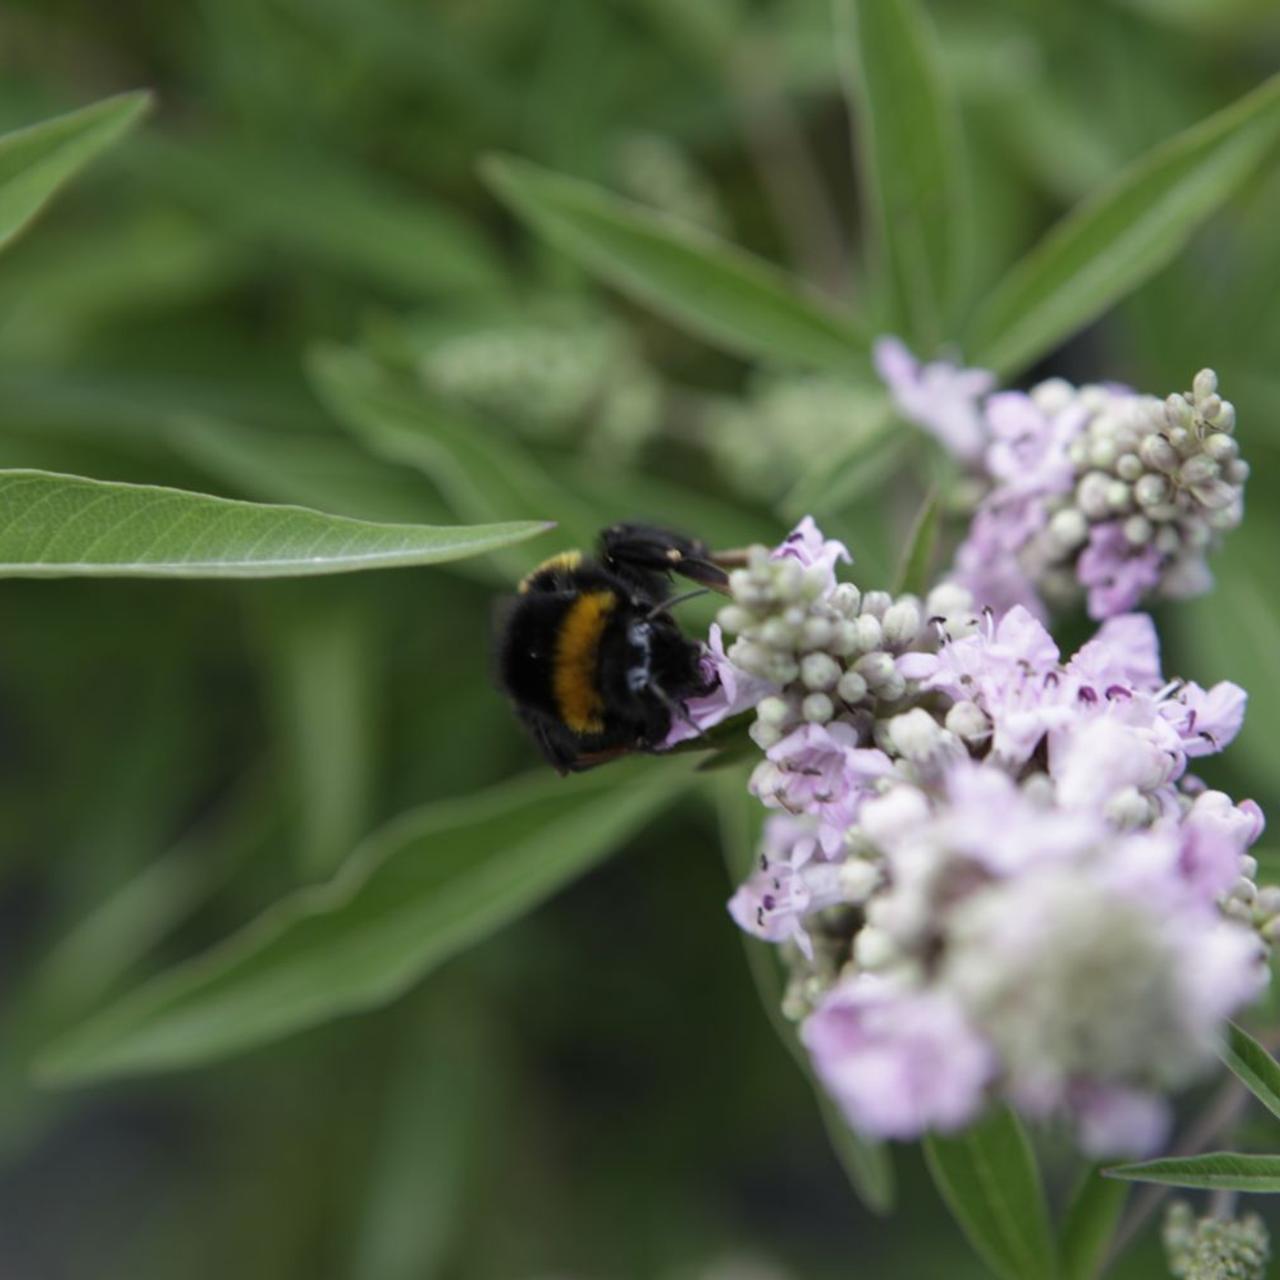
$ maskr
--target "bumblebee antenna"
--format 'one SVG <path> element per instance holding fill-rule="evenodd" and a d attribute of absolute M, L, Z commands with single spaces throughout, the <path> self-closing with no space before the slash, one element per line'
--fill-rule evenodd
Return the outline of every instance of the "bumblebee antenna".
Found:
<path fill-rule="evenodd" d="M 652 608 L 645 616 L 645 621 L 650 621 L 659 615 L 674 606 L 710 593 L 710 589 L 703 586 L 659 603 Z"/>

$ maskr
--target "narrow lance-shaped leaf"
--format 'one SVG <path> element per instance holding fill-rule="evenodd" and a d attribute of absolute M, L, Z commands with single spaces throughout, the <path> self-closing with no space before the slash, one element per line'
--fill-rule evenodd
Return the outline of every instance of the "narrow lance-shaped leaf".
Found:
<path fill-rule="evenodd" d="M 18 234 L 65 182 L 130 129 L 150 105 L 150 96 L 145 90 L 116 96 L 0 137 L 0 248 Z"/>
<path fill-rule="evenodd" d="M 935 489 L 926 498 L 915 518 L 898 571 L 896 586 L 897 594 L 908 593 L 923 596 L 927 591 L 931 582 L 930 574 L 939 531 L 942 505 L 940 493 Z"/>
<path fill-rule="evenodd" d="M 1227 1040 L 1220 1050 L 1220 1056 L 1233 1073 L 1243 1082 L 1253 1095 L 1275 1115 L 1280 1118 L 1280 1065 L 1269 1051 L 1240 1027 L 1233 1023 L 1228 1026 Z"/>
<path fill-rule="evenodd" d="M 389 567 L 431 564 L 483 554 L 533 536 L 553 526 L 546 522 L 518 522 L 460 527 L 370 523 L 294 507 L 255 504 L 159 487 L 107 482 L 43 471 L 0 471 L 0 576 L 44 578 L 76 576 L 194 578 L 253 578 L 307 576 Z"/>
<path fill-rule="evenodd" d="M 1062 1280 L 1095 1280 L 1108 1251 L 1128 1190 L 1124 1183 L 1103 1178 L 1095 1165 L 1086 1170 L 1069 1206 L 1062 1228 L 1060 1254 Z"/>
<path fill-rule="evenodd" d="M 1232 1190 L 1251 1192 L 1280 1192 L 1280 1155 L 1250 1155 L 1228 1152 L 1216 1152 L 1191 1157 L 1162 1159 L 1113 1167 L 1104 1171 L 1107 1177 L 1197 1189 Z"/>
<path fill-rule="evenodd" d="M 554 516 L 568 546 L 591 546 L 599 529 L 617 516 L 590 505 L 557 479 L 520 442 L 415 387 L 396 379 L 359 351 L 326 346 L 313 351 L 310 364 L 316 390 L 338 420 L 373 453 L 385 459 L 417 467 L 435 483 L 454 511 L 467 520 L 493 520 L 501 514 L 533 514 L 544 509 Z"/>
<path fill-rule="evenodd" d="M 809 296 L 775 267 L 705 232 L 589 184 L 510 157 L 490 157 L 483 171 L 493 189 L 540 234 L 591 272 L 696 335 L 735 354 L 773 362 L 867 372 L 867 333 L 854 319 Z"/>
<path fill-rule="evenodd" d="M 860 147 L 863 180 L 880 249 L 880 267 L 890 294 L 889 327 L 902 331 L 918 349 L 929 350 L 947 336 L 962 273 L 968 261 L 967 241 L 971 226 L 958 115 L 943 76 L 934 31 L 916 0 L 839 0 L 836 13 L 852 117 Z"/>
<path fill-rule="evenodd" d="M 1070 213 L 998 285 L 974 321 L 967 349 L 973 362 L 1009 375 L 1027 366 L 1114 305 L 1173 258 L 1195 231 L 1262 163 L 1280 135 L 1280 75 L 1248 95 L 1159 146 L 1127 168 L 1114 182 Z"/>
<path fill-rule="evenodd" d="M 930 1171 L 946 1203 L 973 1246 L 993 1272 L 1005 1280 L 1037 1280 L 1054 1275 L 1055 1263 L 1044 1197 L 1032 1150 L 1020 1120 L 1007 1107 L 999 1106 L 964 1132 L 949 1136 L 934 1135 L 925 1140 L 925 1152 Z"/>
<path fill-rule="evenodd" d="M 686 762 L 643 759 L 565 781 L 547 772 L 407 813 L 367 839 L 330 883 L 295 892 L 221 945 L 133 990 L 50 1047 L 35 1068 L 45 1082 L 61 1083 L 207 1063 L 353 1011 L 372 1008 L 392 1000 L 440 963 L 533 907 L 611 852 L 680 794 L 690 775 Z"/>

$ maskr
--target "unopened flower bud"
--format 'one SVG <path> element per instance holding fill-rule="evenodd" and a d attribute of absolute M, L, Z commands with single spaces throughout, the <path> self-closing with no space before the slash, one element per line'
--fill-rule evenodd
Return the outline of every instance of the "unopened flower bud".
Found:
<path fill-rule="evenodd" d="M 873 615 L 864 613 L 852 622 L 857 630 L 857 648 L 862 651 L 867 652 L 878 649 L 883 639 L 882 627 L 879 619 Z"/>
<path fill-rule="evenodd" d="M 1198 403 L 1216 394 L 1218 387 L 1218 381 L 1216 373 L 1210 368 L 1201 369 L 1195 376 L 1192 388 L 1194 400 Z"/>
<path fill-rule="evenodd" d="M 1144 438 L 1139 450 L 1140 457 L 1145 464 L 1157 471 L 1171 473 L 1177 469 L 1179 462 L 1178 454 L 1167 438 L 1158 434 L 1152 434 Z"/>
<path fill-rule="evenodd" d="M 1162 475 L 1154 473 L 1146 473 L 1135 482 L 1133 491 L 1135 499 L 1139 505 L 1145 508 L 1158 504 L 1164 501 L 1169 491 L 1169 486 L 1167 481 Z"/>
<path fill-rule="evenodd" d="M 812 653 L 805 656 L 800 663 L 800 672 L 801 680 L 808 689 L 815 691 L 825 691 L 834 687 L 841 676 L 841 669 L 834 659 L 826 653 Z"/>
<path fill-rule="evenodd" d="M 1076 502 L 1081 511 L 1091 519 L 1103 519 L 1109 514 L 1108 491 L 1111 480 L 1104 472 L 1090 471 L 1080 480 L 1076 490 Z"/>
<path fill-rule="evenodd" d="M 860 966 L 869 970 L 879 969 L 888 965 L 895 958 L 896 948 L 890 935 L 883 930 L 866 924 L 857 934 L 854 941 L 854 957 Z"/>
<path fill-rule="evenodd" d="M 784 650 L 792 648 L 795 644 L 797 639 L 796 628 L 786 622 L 783 618 L 775 617 L 769 619 L 759 628 L 759 638 L 766 645 L 776 650 Z"/>
<path fill-rule="evenodd" d="M 835 630 L 833 624 L 829 619 L 822 617 L 809 617 L 803 624 L 801 630 L 801 642 L 803 647 L 808 650 L 828 648 L 834 638 Z"/>
<path fill-rule="evenodd" d="M 1183 484 L 1190 486 L 1204 483 L 1217 477 L 1219 473 L 1218 465 L 1213 459 L 1203 454 L 1197 454 L 1187 459 L 1181 466 L 1179 470 L 1179 478 Z"/>
<path fill-rule="evenodd" d="M 784 724 L 791 715 L 791 707 L 784 698 L 774 695 L 764 697 L 757 705 L 756 710 L 757 719 L 762 723 L 778 727 Z"/>
<path fill-rule="evenodd" d="M 919 606 L 912 600 L 901 600 L 893 604 L 885 611 L 882 621 L 883 642 L 896 647 L 904 646 L 915 640 L 921 625 L 921 616 Z"/>
<path fill-rule="evenodd" d="M 1106 493 L 1107 505 L 1112 511 L 1122 512 L 1130 508 L 1132 491 L 1131 486 L 1117 479 L 1108 483 Z"/>
<path fill-rule="evenodd" d="M 887 591 L 872 591 L 864 594 L 862 604 L 862 616 L 873 616 L 881 620 L 892 603 L 892 597 Z"/>
<path fill-rule="evenodd" d="M 847 618 L 856 616 L 861 604 L 861 593 L 858 587 L 852 583 L 839 583 L 834 590 L 829 598 L 831 605 L 841 614 Z"/>
<path fill-rule="evenodd" d="M 980 741 L 989 736 L 992 726 L 986 714 L 975 702 L 964 700 L 955 703 L 947 712 L 945 722 L 946 728 L 961 739 L 970 743 Z"/>
<path fill-rule="evenodd" d="M 1131 482 L 1137 481 L 1143 474 L 1145 469 L 1141 458 L 1135 453 L 1130 452 L 1121 455 L 1117 460 L 1115 466 L 1115 471 L 1121 479 Z"/>
<path fill-rule="evenodd" d="M 1125 520 L 1123 527 L 1124 536 L 1128 542 L 1135 546 L 1144 546 L 1151 540 L 1154 532 L 1151 521 L 1143 515 L 1134 515 Z"/>
<path fill-rule="evenodd" d="M 1083 513 L 1077 507 L 1066 507 L 1057 512 L 1051 519 L 1048 527 L 1050 536 L 1063 552 L 1068 552 L 1073 550 L 1084 542 L 1088 536 L 1088 523 Z"/>
<path fill-rule="evenodd" d="M 831 719 L 834 714 L 835 709 L 831 699 L 826 693 L 817 692 L 808 694 L 803 700 L 801 709 L 803 717 L 807 722 L 819 724 L 825 723 Z"/>
<path fill-rule="evenodd" d="M 868 684 L 862 675 L 855 671 L 848 671 L 841 676 L 837 684 L 837 694 L 844 702 L 852 704 L 860 702 L 868 694 Z"/>
<path fill-rule="evenodd" d="M 860 903 L 867 899 L 881 881 L 881 870 L 872 862 L 856 857 L 848 860 L 840 867 L 839 876 L 841 889 L 849 902 Z"/>
<path fill-rule="evenodd" d="M 1172 394 L 1165 400 L 1165 414 L 1168 425 L 1173 429 L 1189 429 L 1194 422 L 1194 411 L 1192 406 L 1185 397 L 1179 394 Z"/>

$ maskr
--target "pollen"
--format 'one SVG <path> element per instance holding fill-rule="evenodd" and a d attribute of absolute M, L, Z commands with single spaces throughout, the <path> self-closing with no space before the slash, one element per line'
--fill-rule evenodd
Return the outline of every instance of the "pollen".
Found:
<path fill-rule="evenodd" d="M 617 597 L 612 591 L 598 591 L 581 594 L 567 610 L 557 634 L 553 666 L 553 688 L 559 715 L 566 726 L 578 734 L 598 733 L 603 729 L 602 714 L 604 707 L 597 680 L 600 641 L 609 617 L 617 604 Z"/>

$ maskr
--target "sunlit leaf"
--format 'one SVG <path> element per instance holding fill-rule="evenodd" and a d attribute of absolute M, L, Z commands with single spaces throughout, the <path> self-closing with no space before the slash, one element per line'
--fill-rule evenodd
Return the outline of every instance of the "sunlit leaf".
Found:
<path fill-rule="evenodd" d="M 509 157 L 490 157 L 483 171 L 493 189 L 540 234 L 591 272 L 700 337 L 735 354 L 773 362 L 846 370 L 867 369 L 867 334 L 854 319 L 809 296 L 774 267 L 700 229 L 611 194 L 588 183 Z"/>
<path fill-rule="evenodd" d="M 1277 75 L 1250 94 L 1152 150 L 1063 219 L 1008 275 L 989 297 L 974 322 L 966 347 L 972 362 L 1010 375 L 1030 364 L 1096 318 L 1171 260 L 1194 232 L 1263 163 L 1280 133 L 1280 79 Z"/>
<path fill-rule="evenodd" d="M 431 564 L 483 554 L 528 538 L 551 527 L 548 523 L 522 522 L 464 527 L 374 524 L 293 507 L 252 504 L 159 487 L 113 483 L 36 471 L 0 471 L 0 577 L 106 576 L 111 577 L 232 578 L 307 576 L 400 566 Z"/>
<path fill-rule="evenodd" d="M 918 349 L 929 350 L 947 335 L 962 276 L 969 264 L 968 241 L 971 223 L 962 159 L 959 119 L 940 66 L 935 33 L 917 0 L 838 0 L 836 15 L 846 68 L 846 87 L 861 154 L 863 181 L 879 243 L 880 264 L 889 292 L 888 328 L 903 333 Z"/>
<path fill-rule="evenodd" d="M 1252 1192 L 1280 1192 L 1280 1155 L 1251 1155 L 1228 1152 L 1217 1152 L 1190 1157 L 1161 1159 L 1112 1167 L 1104 1170 L 1106 1177 L 1198 1189 L 1233 1190 Z"/>
<path fill-rule="evenodd" d="M 123 135 L 137 122 L 150 104 L 150 95 L 144 91 L 120 95 L 0 137 L 0 248 L 20 232 L 67 180 Z"/>
<path fill-rule="evenodd" d="M 1006 1280 L 1038 1280 L 1054 1276 L 1055 1260 L 1042 1188 L 1032 1149 L 1020 1120 L 1007 1107 L 997 1106 L 970 1128 L 955 1135 L 933 1135 L 925 1140 L 925 1156 L 941 1195 L 978 1254 L 995 1273 Z"/>
<path fill-rule="evenodd" d="M 330 883 L 294 893 L 218 947 L 136 989 L 55 1043 L 36 1065 L 40 1078 L 53 1084 L 203 1064 L 353 1011 L 372 1008 L 392 1000 L 444 960 L 527 911 L 612 851 L 679 795 L 690 777 L 687 763 L 644 759 L 564 780 L 546 772 L 457 800 L 433 804 L 403 815 L 366 840 Z"/>

